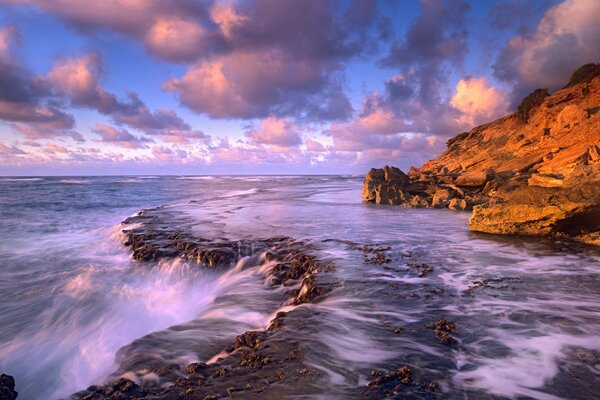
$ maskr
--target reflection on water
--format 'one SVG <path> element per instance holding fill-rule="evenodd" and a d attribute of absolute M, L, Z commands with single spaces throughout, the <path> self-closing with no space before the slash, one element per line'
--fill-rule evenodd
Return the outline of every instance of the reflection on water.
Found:
<path fill-rule="evenodd" d="M 409 210 L 360 204 L 360 177 L 198 177 L 2 178 L 0 186 L 0 292 L 0 371 L 16 376 L 18 390 L 24 399 L 59 398 L 101 381 L 114 372 L 157 384 L 157 377 L 145 368 L 155 361 L 183 363 L 213 359 L 234 336 L 248 329 L 264 328 L 281 305 L 279 293 L 265 283 L 258 255 L 240 260 L 235 267 L 224 273 L 202 270 L 192 263 L 175 260 L 146 265 L 132 262 L 121 243 L 118 222 L 142 208 L 166 204 L 204 237 L 257 238 L 285 235 L 310 241 L 321 256 L 335 262 L 334 280 L 339 283 L 324 302 L 301 306 L 311 311 L 310 323 L 301 328 L 307 363 L 325 373 L 330 382 L 321 385 L 324 398 L 351 398 L 370 378 L 371 369 L 392 370 L 409 363 L 427 380 L 440 384 L 440 398 L 600 398 L 600 252 L 587 247 L 553 241 L 495 237 L 467 232 L 468 214 L 437 210 Z M 386 254 L 392 261 L 385 265 L 366 264 L 362 252 L 342 241 L 364 244 L 384 243 L 392 247 Z M 442 316 L 455 322 L 458 329 L 454 346 L 442 345 L 425 325 Z M 426 264 L 434 270 L 420 277 L 413 264 Z"/>

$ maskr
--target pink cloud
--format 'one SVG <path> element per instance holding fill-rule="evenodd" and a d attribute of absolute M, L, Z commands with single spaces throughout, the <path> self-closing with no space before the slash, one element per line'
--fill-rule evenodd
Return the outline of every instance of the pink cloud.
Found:
<path fill-rule="evenodd" d="M 263 144 L 272 145 L 280 147 L 294 147 L 301 144 L 302 140 L 298 131 L 299 127 L 293 124 L 291 121 L 287 120 L 270 117 L 260 121 L 259 125 L 254 129 L 249 131 L 248 135 L 252 142 L 258 144 Z"/>
<path fill-rule="evenodd" d="M 115 144 L 121 147 L 132 149 L 147 148 L 146 143 L 153 141 L 149 138 L 134 136 L 125 129 L 120 129 L 104 124 L 96 124 L 93 130 L 94 133 L 98 134 L 103 142 Z"/>
<path fill-rule="evenodd" d="M 161 17 L 155 21 L 144 37 L 144 41 L 150 52 L 156 55 L 160 58 L 177 61 L 191 61 L 206 53 L 210 45 L 209 37 L 211 34 L 199 24 L 193 21 L 186 19 L 171 17 Z"/>
<path fill-rule="evenodd" d="M 26 152 L 15 146 L 8 146 L 1 143 L 0 144 L 0 154 L 7 156 L 20 155 L 27 154 Z"/>
<path fill-rule="evenodd" d="M 11 56 L 12 46 L 19 38 L 19 31 L 17 27 L 13 25 L 2 27 L 0 29 L 0 59 L 6 60 L 10 60 Z"/>
<path fill-rule="evenodd" d="M 456 91 L 449 103 L 462 114 L 458 117 L 458 123 L 468 126 L 474 126 L 491 121 L 505 114 L 509 108 L 509 99 L 507 93 L 489 85 L 484 77 L 477 78 L 473 77 L 467 77 L 459 81 L 456 86 Z"/>
<path fill-rule="evenodd" d="M 216 118 L 249 118 L 290 112 L 292 108 L 299 114 L 303 112 L 341 117 L 349 113 L 350 106 L 346 97 L 332 88 L 330 95 L 326 96 L 331 102 L 325 101 L 319 105 L 309 98 L 311 93 L 317 93 L 325 89 L 329 84 L 329 77 L 320 64 L 307 60 L 297 60 L 281 50 L 270 49 L 257 51 L 240 51 L 218 57 L 189 69 L 182 78 L 169 80 L 163 85 L 166 90 L 176 93 L 183 104 L 192 109 Z"/>
<path fill-rule="evenodd" d="M 195 130 L 172 110 L 164 109 L 153 111 L 142 101 L 136 93 L 129 92 L 126 101 L 119 100 L 116 95 L 108 92 L 100 86 L 99 80 L 103 72 L 100 56 L 96 53 L 89 53 L 80 57 L 63 59 L 56 63 L 48 75 L 47 80 L 52 88 L 62 96 L 68 98 L 73 105 L 90 108 L 109 116 L 116 122 L 142 131 L 147 134 L 163 137 L 172 142 L 174 137 L 180 142 L 187 142 L 191 139 L 206 139 L 206 135 L 202 131 Z"/>
<path fill-rule="evenodd" d="M 325 150 L 325 146 L 321 143 L 315 140 L 313 140 L 309 138 L 305 139 L 305 144 L 308 151 L 319 152 L 321 152 Z"/>
<path fill-rule="evenodd" d="M 97 81 L 97 77 L 101 74 L 102 69 L 100 57 L 97 53 L 90 53 L 78 58 L 71 58 L 60 60 L 52 69 L 48 74 L 48 79 L 54 88 L 59 91 L 62 95 L 66 96 L 76 105 L 85 106 L 96 109 L 101 112 L 107 113 L 113 112 L 119 108 L 119 104 L 115 96 L 108 93 L 100 87 Z"/>
<path fill-rule="evenodd" d="M 48 143 L 44 148 L 46 152 L 53 154 L 58 153 L 69 153 L 69 151 L 66 147 L 62 146 L 52 143 Z"/>

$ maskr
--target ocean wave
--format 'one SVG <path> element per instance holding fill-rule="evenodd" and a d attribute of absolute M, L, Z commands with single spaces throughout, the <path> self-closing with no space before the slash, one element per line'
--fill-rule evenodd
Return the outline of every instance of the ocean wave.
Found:
<path fill-rule="evenodd" d="M 219 197 L 226 198 L 242 196 L 246 196 L 264 191 L 258 188 L 250 188 L 252 189 L 244 190 L 238 190 L 232 191 L 222 195 L 222 196 Z"/>
<path fill-rule="evenodd" d="M 178 177 L 175 179 L 182 180 L 212 180 L 216 178 L 213 176 L 180 176 L 182 177 Z"/>
<path fill-rule="evenodd" d="M 70 179 L 62 179 L 58 181 L 58 183 L 67 184 L 87 184 L 91 182 L 88 180 Z"/>
<path fill-rule="evenodd" d="M 0 178 L 0 181 L 14 182 L 27 181 L 40 181 L 45 179 L 43 178 Z"/>
<path fill-rule="evenodd" d="M 140 179 L 136 178 L 130 178 L 126 179 L 123 179 L 115 181 L 115 183 L 142 183 L 142 181 Z"/>

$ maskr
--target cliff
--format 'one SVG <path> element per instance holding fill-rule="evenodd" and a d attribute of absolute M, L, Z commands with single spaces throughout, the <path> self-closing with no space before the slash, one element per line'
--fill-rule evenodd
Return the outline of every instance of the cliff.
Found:
<path fill-rule="evenodd" d="M 469 225 L 472 230 L 491 233 L 568 237 L 585 242 L 600 245 L 600 64 L 587 64 L 576 71 L 567 86 L 552 94 L 543 89 L 538 89 L 524 99 L 517 112 L 458 135 L 447 142 L 447 150 L 436 159 L 426 162 L 420 169 L 412 168 L 405 174 L 397 168 L 371 169 L 365 179 L 362 194 L 364 201 L 382 204 L 398 204 L 408 207 L 449 208 L 455 210 L 474 210 Z"/>

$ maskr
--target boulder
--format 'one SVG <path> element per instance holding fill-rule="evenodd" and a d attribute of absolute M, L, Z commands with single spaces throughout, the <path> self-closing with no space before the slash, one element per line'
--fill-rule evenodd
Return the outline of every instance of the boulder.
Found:
<path fill-rule="evenodd" d="M 575 104 L 571 104 L 564 107 L 562 111 L 558 114 L 557 119 L 556 125 L 551 130 L 558 130 L 566 128 L 570 128 L 575 126 L 579 124 L 584 119 L 588 118 L 587 112 Z"/>
<path fill-rule="evenodd" d="M 0 374 L 0 400 L 14 400 L 18 397 L 18 393 L 15 390 L 15 381 L 13 377 L 5 374 Z"/>
<path fill-rule="evenodd" d="M 454 199 L 451 199 L 448 205 L 448 209 L 456 211 L 461 210 L 466 210 L 470 209 L 469 204 L 466 200 L 462 199 L 452 198 Z"/>
<path fill-rule="evenodd" d="M 435 193 L 432 198 L 432 207 L 436 208 L 440 208 L 447 207 L 451 199 L 455 197 L 455 193 L 454 190 L 447 188 L 439 188 Z"/>
<path fill-rule="evenodd" d="M 409 177 L 399 169 L 395 167 L 386 166 L 382 169 L 378 169 L 372 168 L 366 176 L 362 188 L 362 198 L 364 202 L 369 202 L 379 204 L 403 204 L 410 201 L 411 195 L 404 190 L 409 181 Z"/>
<path fill-rule="evenodd" d="M 398 205 L 406 203 L 410 201 L 410 195 L 406 192 L 398 187 L 394 185 L 389 186 L 384 184 L 378 186 L 375 190 L 375 204 L 381 204 Z"/>
<path fill-rule="evenodd" d="M 385 166 L 383 169 L 384 178 L 385 182 L 389 184 L 393 184 L 401 187 L 405 186 L 409 182 L 409 177 L 405 174 L 397 167 L 393 167 Z"/>
<path fill-rule="evenodd" d="M 563 184 L 563 176 L 556 174 L 543 174 L 535 173 L 528 179 L 527 183 L 529 186 L 552 187 L 561 187 Z"/>

